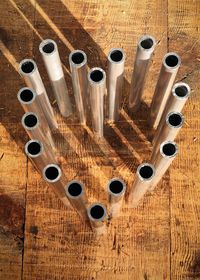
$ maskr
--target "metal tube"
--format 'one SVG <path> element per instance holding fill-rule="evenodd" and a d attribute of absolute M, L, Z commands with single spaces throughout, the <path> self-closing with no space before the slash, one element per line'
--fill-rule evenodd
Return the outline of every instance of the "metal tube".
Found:
<path fill-rule="evenodd" d="M 85 191 L 85 189 L 82 183 L 76 180 L 72 180 L 67 184 L 65 188 L 66 194 L 71 204 L 82 218 L 84 219 L 82 220 L 88 221 L 87 208 L 87 203 L 88 203 Z"/>
<path fill-rule="evenodd" d="M 55 152 L 56 150 L 56 149 L 52 135 L 50 130 L 48 126 L 45 126 L 45 123 L 42 123 L 36 113 L 30 112 L 26 112 L 22 117 L 21 123 L 28 135 L 29 135 L 30 139 L 37 139 L 43 143 L 46 147 L 54 150 Z"/>
<path fill-rule="evenodd" d="M 100 68 L 96 67 L 91 69 L 88 74 L 89 87 L 90 99 L 90 104 L 92 116 L 93 129 L 97 136 L 102 137 L 103 137 L 103 133 L 104 115 L 104 96 L 106 93 L 106 74 L 104 70 Z"/>
<path fill-rule="evenodd" d="M 70 53 L 69 57 L 69 61 L 72 77 L 72 82 L 74 95 L 77 109 L 80 121 L 81 124 L 85 125 L 86 123 L 86 109 L 88 105 L 87 102 L 87 74 L 88 70 L 87 63 L 87 57 L 85 53 L 81 50 L 75 50 Z"/>
<path fill-rule="evenodd" d="M 43 111 L 50 128 L 54 129 L 58 129 L 58 125 L 54 115 L 53 109 L 51 105 L 47 94 L 43 83 L 39 72 L 36 63 L 31 59 L 25 59 L 20 62 L 19 67 L 19 72 L 22 76 L 26 82 L 27 86 L 34 89 L 37 95 Z"/>
<path fill-rule="evenodd" d="M 91 226 L 94 232 L 98 235 L 102 234 L 106 232 L 106 225 L 107 213 L 106 209 L 104 205 L 99 203 L 95 203 L 91 205 L 87 210 L 88 215 Z"/>
<path fill-rule="evenodd" d="M 63 174 L 59 166 L 55 164 L 49 164 L 45 166 L 42 172 L 44 180 L 49 183 L 49 184 L 62 202 L 64 203 L 64 205 L 70 208 L 72 208 L 70 203 L 66 195 L 65 191 L 65 187 L 67 180 Z"/>
<path fill-rule="evenodd" d="M 151 163 L 154 164 L 156 172 L 155 175 L 155 177 L 150 188 L 149 187 L 149 191 L 153 191 L 156 186 L 159 182 L 169 167 L 176 156 L 178 152 L 178 148 L 176 143 L 172 141 L 164 141 L 166 142 L 162 142 L 160 146 L 160 149 L 156 155 L 156 156 L 152 157 L 154 156 L 152 155 Z"/>
<path fill-rule="evenodd" d="M 151 104 L 150 111 L 150 120 L 151 124 L 154 129 L 157 128 L 158 125 L 160 121 L 167 102 L 169 97 L 172 86 L 181 63 L 181 60 L 179 56 L 175 53 L 171 52 L 166 54 L 163 59 L 162 65 L 157 83 L 153 97 Z"/>
<path fill-rule="evenodd" d="M 128 200 L 128 204 L 130 208 L 134 208 L 137 207 L 140 201 L 143 197 L 150 187 L 155 176 L 155 169 L 153 165 L 148 163 L 143 163 L 137 167 L 136 177 L 131 190 L 129 194 Z"/>
<path fill-rule="evenodd" d="M 126 189 L 126 185 L 125 184 L 121 179 L 117 178 L 114 178 L 110 180 L 108 184 L 108 198 L 110 206 L 110 216 L 111 218 L 116 217 L 119 215 L 121 207 L 122 207 L 123 200 Z"/>
<path fill-rule="evenodd" d="M 48 164 L 54 162 L 52 163 L 56 163 L 56 160 L 51 150 L 44 148 L 43 144 L 38 140 L 34 139 L 33 140 L 29 140 L 25 145 L 25 152 L 26 154 L 31 160 L 39 172 L 42 173 L 44 167 Z"/>
<path fill-rule="evenodd" d="M 123 89 L 124 75 L 124 69 L 125 57 L 126 57 L 124 52 L 123 49 L 118 48 L 115 48 L 111 49 L 108 55 L 108 75 L 107 79 L 108 101 L 108 118 L 110 122 L 114 122 L 118 120 L 121 103 L 121 98 Z"/>
<path fill-rule="evenodd" d="M 129 99 L 129 108 L 130 108 L 135 111 L 139 108 L 142 98 L 143 91 L 147 74 L 151 57 L 154 51 L 156 45 L 156 41 L 153 37 L 148 35 L 143 35 L 138 42 L 136 56 L 134 66 L 134 70 L 132 75 L 131 86 L 130 94 Z"/>
<path fill-rule="evenodd" d="M 72 114 L 72 108 L 66 83 L 64 75 L 60 58 L 57 45 L 56 42 L 50 39 L 46 39 L 41 42 L 39 46 L 39 50 L 41 54 L 50 80 L 59 109 L 63 117 L 67 117 Z"/>

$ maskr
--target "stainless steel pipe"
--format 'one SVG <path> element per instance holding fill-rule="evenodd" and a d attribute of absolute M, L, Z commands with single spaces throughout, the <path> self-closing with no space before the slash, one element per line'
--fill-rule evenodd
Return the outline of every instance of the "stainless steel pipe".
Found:
<path fill-rule="evenodd" d="M 122 207 L 123 200 L 126 189 L 126 185 L 125 184 L 121 179 L 117 178 L 112 178 L 108 183 L 108 197 L 110 209 L 110 216 L 111 218 L 116 217 L 119 215 L 121 207 Z"/>
<path fill-rule="evenodd" d="M 49 164 L 45 166 L 42 172 L 43 176 L 43 179 L 51 186 L 53 190 L 57 195 L 60 200 L 64 203 L 64 205 L 68 207 L 68 208 L 72 208 L 70 203 L 66 195 L 65 188 L 67 181 L 60 168 L 57 164 Z"/>
<path fill-rule="evenodd" d="M 19 67 L 19 72 L 22 76 L 26 82 L 27 86 L 34 89 L 37 95 L 43 111 L 49 125 L 51 129 L 57 129 L 58 125 L 54 115 L 53 109 L 51 105 L 47 94 L 43 83 L 39 72 L 36 63 L 31 59 L 25 59 L 20 62 Z"/>
<path fill-rule="evenodd" d="M 75 50 L 70 53 L 69 58 L 69 62 L 71 71 L 72 79 L 73 90 L 77 109 L 80 121 L 81 124 L 85 125 L 86 123 L 86 119 L 87 113 L 86 111 L 88 106 L 88 102 L 87 97 L 88 99 L 87 92 L 87 82 L 88 84 L 87 77 L 88 68 L 87 65 L 87 57 L 85 53 L 81 50 Z"/>
<path fill-rule="evenodd" d="M 52 86 L 54 93 L 60 112 L 61 113 L 63 117 L 67 117 L 72 114 L 72 108 L 66 83 L 64 75 L 60 58 L 57 45 L 56 42 L 50 39 L 46 39 L 41 42 L 39 46 L 39 50 L 41 54 Z"/>
<path fill-rule="evenodd" d="M 137 49 L 133 72 L 132 76 L 130 93 L 129 98 L 129 108 L 133 110 L 134 111 L 138 110 L 139 107 L 141 103 L 145 82 L 148 70 L 150 61 L 156 45 L 156 41 L 153 37 L 148 35 L 143 35 L 140 39 L 137 45 Z"/>
<path fill-rule="evenodd" d="M 26 154 L 31 160 L 39 172 L 42 173 L 44 167 L 49 164 L 52 163 L 56 163 L 56 159 L 51 150 L 50 149 L 46 149 L 42 143 L 38 140 L 34 139 L 33 140 L 29 140 L 25 145 L 25 152 Z"/>
<path fill-rule="evenodd" d="M 85 189 L 82 183 L 76 180 L 72 180 L 67 184 L 65 188 L 66 194 L 71 204 L 81 217 L 83 220 L 88 221 L 87 208 L 87 203 L 88 203 L 85 191 Z"/>
<path fill-rule="evenodd" d="M 151 163 L 154 164 L 156 172 L 155 173 L 155 177 L 149 189 L 149 191 L 153 191 L 156 186 L 159 182 L 169 167 L 176 156 L 178 152 L 178 148 L 176 143 L 172 141 L 166 141 L 162 143 L 161 142 L 160 148 L 155 157 L 152 153 Z"/>
<path fill-rule="evenodd" d="M 93 129 L 96 135 L 103 138 L 104 113 L 104 97 L 106 93 L 106 74 L 104 70 L 100 68 L 96 67 L 91 69 L 88 74 L 89 89 L 90 99 L 90 106 L 91 110 L 92 118 Z"/>
<path fill-rule="evenodd" d="M 123 49 L 118 48 L 114 48 L 112 49 L 111 49 L 108 55 L 108 74 L 107 79 L 108 101 L 108 120 L 111 122 L 115 122 L 118 120 L 121 103 L 121 98 L 123 90 L 124 76 L 124 72 L 125 54 L 123 50 Z"/>
<path fill-rule="evenodd" d="M 155 169 L 153 165 L 148 163 L 142 163 L 142 164 L 138 166 L 135 180 L 129 194 L 128 201 L 128 205 L 130 208 L 134 208 L 137 207 L 140 201 L 151 186 L 153 180 L 155 176 Z"/>
<path fill-rule="evenodd" d="M 106 209 L 104 205 L 99 203 L 95 203 L 91 205 L 87 210 L 88 215 L 91 226 L 94 232 L 98 235 L 104 234 L 106 231 L 106 225 L 107 213 Z"/>
<path fill-rule="evenodd" d="M 175 53 L 171 52 L 166 54 L 163 59 L 162 65 L 157 83 L 154 94 L 152 100 L 150 110 L 150 121 L 153 128 L 156 129 L 160 121 L 166 105 L 177 73 L 181 63 L 181 60 L 179 56 Z"/>

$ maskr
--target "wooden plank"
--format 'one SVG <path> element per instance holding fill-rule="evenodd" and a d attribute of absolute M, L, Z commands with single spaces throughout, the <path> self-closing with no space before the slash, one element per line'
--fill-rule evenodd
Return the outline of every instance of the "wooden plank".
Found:
<path fill-rule="evenodd" d="M 199 13 L 200 9 L 200 1 L 174 1 L 170 0 L 168 9 L 169 13 L 169 48 L 180 53 L 182 60 L 182 65 L 178 80 L 182 79 L 190 85 L 192 89 L 191 97 L 184 111 L 187 123 L 181 132 L 178 142 L 180 149 L 180 153 L 170 172 L 171 184 L 171 234 L 172 238 L 171 245 L 171 279 L 200 279 L 200 225 L 199 220 L 200 202 L 200 183 L 199 178 L 200 170 L 199 166 L 200 158 L 199 140 L 200 138 L 200 123 L 199 116 L 200 112 L 199 81 L 199 63 L 200 33 L 199 29 L 200 21 Z"/>

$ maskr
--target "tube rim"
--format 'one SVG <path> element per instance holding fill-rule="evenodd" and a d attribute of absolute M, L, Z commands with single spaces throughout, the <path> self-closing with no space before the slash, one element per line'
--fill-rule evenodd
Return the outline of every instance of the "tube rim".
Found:
<path fill-rule="evenodd" d="M 176 96 L 176 98 L 181 100 L 186 99 L 190 97 L 191 90 L 190 86 L 186 83 L 182 82 L 177 82 L 179 83 L 175 83 L 172 89 L 172 93 L 175 98 Z M 187 93 L 184 97 L 183 95 L 182 97 L 177 95 L 176 92 L 176 88 L 180 87 L 183 86 L 187 88 Z"/>
<path fill-rule="evenodd" d="M 18 101 L 23 104 L 30 104 L 34 101 L 36 97 L 36 93 L 32 88 L 28 87 L 23 87 L 18 91 L 17 95 Z M 30 90 L 31 91 L 33 95 L 33 99 L 32 100 L 27 102 L 22 100 L 20 96 L 20 94 L 25 90 Z"/>
<path fill-rule="evenodd" d="M 36 158 L 42 154 L 44 150 L 44 146 L 39 140 L 35 139 L 30 139 L 32 140 L 27 141 L 25 145 L 25 151 L 26 155 L 30 157 L 31 158 Z M 40 153 L 36 155 L 33 155 L 29 153 L 28 149 L 28 145 L 31 143 L 32 143 L 35 142 L 39 144 L 41 148 Z"/>
<path fill-rule="evenodd" d="M 42 175 L 44 180 L 49 183 L 54 183 L 58 181 L 61 177 L 62 173 L 61 168 L 56 164 L 49 164 L 45 166 L 42 171 Z M 57 168 L 58 172 L 58 177 L 55 179 L 51 180 L 46 177 L 45 173 L 47 169 L 48 168 L 50 167 L 54 167 Z"/>
<path fill-rule="evenodd" d="M 152 180 L 154 178 L 155 174 L 155 169 L 154 165 L 150 164 L 151 163 L 143 162 L 145 163 L 140 164 L 137 169 L 136 173 L 140 180 L 144 182 L 148 182 Z M 152 173 L 151 177 L 149 178 L 143 178 L 140 174 L 140 170 L 142 167 L 146 166 L 151 167 L 153 172 Z"/>
<path fill-rule="evenodd" d="M 178 153 L 178 148 L 177 144 L 173 141 L 168 140 L 170 141 L 165 141 L 161 143 L 160 148 L 160 154 L 161 154 L 163 158 L 174 158 Z M 162 152 L 163 146 L 166 144 L 173 144 L 175 146 L 176 150 L 174 154 L 170 156 L 167 155 L 163 153 L 163 150 Z"/>
<path fill-rule="evenodd" d="M 32 74 L 36 71 L 37 67 L 37 64 L 36 63 L 33 59 L 27 58 L 25 60 L 24 58 L 21 62 L 20 60 L 19 67 L 19 73 L 24 76 L 28 76 Z M 34 69 L 29 73 L 25 73 L 22 69 L 22 65 L 27 62 L 29 62 L 33 63 L 34 67 Z"/>
<path fill-rule="evenodd" d="M 173 52 L 169 52 L 164 55 L 162 63 L 163 63 L 164 67 L 170 70 L 173 70 L 179 68 L 181 64 L 181 59 L 179 55 L 177 53 Z M 178 62 L 176 66 L 172 66 L 172 67 L 166 64 L 166 61 L 165 61 L 168 56 L 169 56 L 171 55 L 176 56 L 178 60 Z"/>
<path fill-rule="evenodd" d="M 42 55 L 46 56 L 50 56 L 54 54 L 57 50 L 57 45 L 55 41 L 51 39 L 45 39 L 40 43 L 39 48 L 39 50 Z M 47 44 L 49 43 L 52 43 L 54 45 L 54 49 L 53 52 L 49 53 L 47 53 L 43 51 L 43 47 Z"/>
<path fill-rule="evenodd" d="M 22 117 L 21 122 L 23 127 L 28 130 L 32 130 L 39 126 L 39 119 L 36 113 L 32 112 L 26 112 Z M 24 118 L 25 120 L 26 116 L 31 115 L 31 114 L 35 116 L 37 120 L 37 124 L 33 127 L 29 128 L 31 127 L 27 127 L 24 121 Z"/>
<path fill-rule="evenodd" d="M 72 51 L 69 56 L 69 63 L 75 67 L 77 68 L 81 68 L 83 66 L 87 64 L 87 56 L 85 52 L 81 50 L 77 49 L 77 50 Z M 78 52 L 82 54 L 84 57 L 84 58 L 83 62 L 82 62 L 78 64 L 74 63 L 72 59 L 73 54 L 78 53 Z"/>
<path fill-rule="evenodd" d="M 137 45 L 138 45 L 138 46 L 142 51 L 149 52 L 153 52 L 155 48 L 156 44 L 156 41 L 154 37 L 150 35 L 146 34 L 147 35 L 144 35 L 141 37 L 140 38 Z M 141 44 L 141 42 L 145 40 L 146 39 L 151 39 L 153 42 L 153 44 L 151 48 L 147 49 L 143 48 Z"/>
<path fill-rule="evenodd" d="M 76 200 L 77 199 L 79 198 L 84 194 L 85 190 L 83 183 L 77 180 L 73 180 L 69 181 L 65 187 L 65 191 L 67 195 L 68 196 L 72 199 Z M 72 184 L 74 183 L 78 183 L 82 188 L 81 193 L 77 196 L 73 196 L 69 193 L 68 189 L 71 184 Z"/>
<path fill-rule="evenodd" d="M 88 207 L 87 212 L 89 219 L 93 221 L 104 221 L 107 215 L 106 207 L 101 203 L 94 203 L 92 204 Z M 101 218 L 97 219 L 92 217 L 90 212 L 91 210 L 94 206 L 99 206 L 103 208 L 104 212 L 104 214 Z"/>
<path fill-rule="evenodd" d="M 104 83 L 106 79 L 106 74 L 104 70 L 102 68 L 98 67 L 95 67 L 91 68 L 88 72 L 88 79 L 91 85 L 99 85 Z M 94 71 L 96 71 L 97 70 L 101 72 L 102 72 L 103 76 L 102 80 L 101 80 L 97 82 L 93 81 L 90 77 L 91 73 Z"/>
<path fill-rule="evenodd" d="M 108 54 L 108 57 L 107 57 L 109 61 L 110 62 L 116 64 L 120 64 L 125 62 L 126 56 L 126 55 L 123 49 L 121 48 L 111 48 Z M 115 51 L 120 51 L 122 54 L 122 59 L 119 61 L 113 61 L 111 58 L 111 54 Z"/>
<path fill-rule="evenodd" d="M 173 111 L 174 112 L 169 112 L 166 117 L 166 122 L 169 127 L 176 129 L 182 127 L 184 123 L 184 117 L 182 113 L 181 112 L 177 112 Z M 169 119 L 170 116 L 174 114 L 176 114 L 180 116 L 181 118 L 181 122 L 178 126 L 174 126 L 170 124 Z"/>
<path fill-rule="evenodd" d="M 107 185 L 107 187 L 108 193 L 112 195 L 112 196 L 116 196 L 117 197 L 121 196 L 125 193 L 126 189 L 126 185 L 124 181 L 121 179 L 117 177 L 115 177 L 110 180 L 109 181 Z M 122 183 L 123 187 L 122 191 L 116 194 L 117 193 L 113 193 L 110 189 L 110 184 L 114 181 L 120 181 L 118 182 Z"/>

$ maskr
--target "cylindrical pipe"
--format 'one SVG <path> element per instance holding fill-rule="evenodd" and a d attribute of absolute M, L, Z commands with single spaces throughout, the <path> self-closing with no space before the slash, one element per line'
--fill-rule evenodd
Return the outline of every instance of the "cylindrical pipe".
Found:
<path fill-rule="evenodd" d="M 152 154 L 152 156 L 151 163 L 154 164 L 156 172 L 155 175 L 155 177 L 149 189 L 149 191 L 153 191 L 156 186 L 159 182 L 169 167 L 176 156 L 178 152 L 178 148 L 176 143 L 172 141 L 166 141 L 161 143 L 159 152 L 158 152 L 154 158 Z"/>
<path fill-rule="evenodd" d="M 87 73 L 88 69 L 87 64 L 87 57 L 85 53 L 81 50 L 75 50 L 70 53 L 69 58 L 69 62 L 71 71 L 72 79 L 73 90 L 77 109 L 80 121 L 81 124 L 85 125 L 86 124 L 86 120 L 87 112 L 86 114 L 87 104 Z"/>
<path fill-rule="evenodd" d="M 47 94 L 42 80 L 36 64 L 32 59 L 25 59 L 20 62 L 19 67 L 19 72 L 22 76 L 26 82 L 27 86 L 34 89 L 37 95 L 43 111 L 47 121 L 49 125 L 52 129 L 57 129 L 58 125 L 54 115 L 53 109 L 51 105 Z"/>
<path fill-rule="evenodd" d="M 111 218 L 116 217 L 119 215 L 121 207 L 122 207 L 123 200 L 126 189 L 126 185 L 125 184 L 121 179 L 117 178 L 114 178 L 110 180 L 108 184 L 108 198 L 110 206 L 110 216 Z"/>
<path fill-rule="evenodd" d="M 106 209 L 104 205 L 99 203 L 95 203 L 91 205 L 87 210 L 88 215 L 91 226 L 95 233 L 98 235 L 105 233 L 106 229 L 106 225 L 107 213 Z"/>
<path fill-rule="evenodd" d="M 57 45 L 56 42 L 50 39 L 46 39 L 41 42 L 39 46 L 39 50 L 41 54 L 52 86 L 54 93 L 60 112 L 61 113 L 63 117 L 67 117 L 72 114 L 72 109 L 70 100 L 66 83 L 64 75 L 60 58 Z"/>
<path fill-rule="evenodd" d="M 60 168 L 57 164 L 49 164 L 45 166 L 42 172 L 43 178 L 45 181 L 49 183 L 49 184 L 62 202 L 64 203 L 64 205 L 70 208 L 72 208 L 70 203 L 66 195 L 65 188 L 65 187 L 67 180 L 63 174 Z"/>
<path fill-rule="evenodd" d="M 30 139 L 37 139 L 41 141 L 47 148 L 51 148 L 54 150 L 56 150 L 55 144 L 50 130 L 48 126 L 40 120 L 36 113 L 30 112 L 26 112 L 22 117 L 21 123 L 28 135 L 29 135 Z"/>
<path fill-rule="evenodd" d="M 123 89 L 124 75 L 124 71 L 125 55 L 124 51 L 120 48 L 115 48 L 111 49 L 108 55 L 108 75 L 107 79 L 108 101 L 108 118 L 110 122 L 114 122 L 118 120 L 121 103 L 121 98 Z"/>
<path fill-rule="evenodd" d="M 171 52 L 166 54 L 163 59 L 162 65 L 157 83 L 154 94 L 152 100 L 150 110 L 150 121 L 153 128 L 157 128 L 158 125 L 160 121 L 167 102 L 177 73 L 181 63 L 181 60 L 179 56 L 175 53 Z"/>
<path fill-rule="evenodd" d="M 65 188 L 66 194 L 71 204 L 82 218 L 86 221 L 88 220 L 87 209 L 87 203 L 88 203 L 85 191 L 85 189 L 82 183 L 76 180 L 72 180 L 67 184 Z"/>
<path fill-rule="evenodd" d="M 132 73 L 131 87 L 129 99 L 129 108 L 130 108 L 135 111 L 139 108 L 142 98 L 143 91 L 150 61 L 156 45 L 156 41 L 153 37 L 148 35 L 143 35 L 140 39 L 137 46 L 136 58 L 135 59 L 133 74 Z"/>
<path fill-rule="evenodd" d="M 56 160 L 53 154 L 50 149 L 46 149 L 43 145 L 39 140 L 33 139 L 34 140 L 29 140 L 25 145 L 25 152 L 26 154 L 31 160 L 32 161 L 39 172 L 42 173 L 44 167 L 48 164 L 52 163 L 56 163 Z"/>
<path fill-rule="evenodd" d="M 91 69 L 88 74 L 89 87 L 90 99 L 90 104 L 92 116 L 93 129 L 97 136 L 102 137 L 103 137 L 104 114 L 104 96 L 106 93 L 106 74 L 104 70 L 100 68 L 96 67 Z"/>
<path fill-rule="evenodd" d="M 135 180 L 129 194 L 128 200 L 128 204 L 130 208 L 133 208 L 137 207 L 140 201 L 143 197 L 150 187 L 155 176 L 155 169 L 153 165 L 148 163 L 142 163 L 142 164 L 138 166 Z"/>

